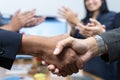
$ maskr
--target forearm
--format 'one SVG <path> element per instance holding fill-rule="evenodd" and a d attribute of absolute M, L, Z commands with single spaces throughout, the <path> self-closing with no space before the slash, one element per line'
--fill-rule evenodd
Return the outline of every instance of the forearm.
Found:
<path fill-rule="evenodd" d="M 86 52 L 86 55 L 88 56 L 82 57 L 83 61 L 87 62 L 87 61 L 96 56 L 98 56 L 99 51 L 98 46 L 98 45 L 95 38 L 94 37 L 90 37 L 86 39 L 85 39 L 84 43 L 86 43 L 88 52 Z"/>
<path fill-rule="evenodd" d="M 23 54 L 22 53 L 27 55 L 40 56 L 40 57 L 45 54 L 48 53 L 52 53 L 53 52 L 56 45 L 58 41 L 59 41 L 68 37 L 68 35 L 61 35 L 53 37 L 49 37 L 35 36 L 28 35 L 27 37 L 27 35 L 23 35 L 21 46 L 19 50 L 19 53 Z"/>
<path fill-rule="evenodd" d="M 11 25 L 11 24 L 7 24 L 5 25 L 0 27 L 2 29 L 14 32 L 16 32 L 20 30 L 16 27 Z"/>

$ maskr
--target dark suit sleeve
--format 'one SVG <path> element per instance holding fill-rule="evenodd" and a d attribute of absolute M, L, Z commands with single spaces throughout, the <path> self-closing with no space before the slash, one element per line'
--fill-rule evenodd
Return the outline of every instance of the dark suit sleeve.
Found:
<path fill-rule="evenodd" d="M 107 45 L 108 49 L 108 58 L 110 62 L 115 61 L 120 59 L 120 28 L 119 28 L 112 30 L 105 33 L 101 34 L 101 36 Z M 106 57 L 107 59 L 107 56 Z"/>
<path fill-rule="evenodd" d="M 18 49 L 19 49 L 22 38 L 22 35 L 18 33 L 8 31 L 2 30 L 0 28 L 0 66 L 8 69 L 11 69 L 11 67 L 13 63 L 17 53 Z"/>

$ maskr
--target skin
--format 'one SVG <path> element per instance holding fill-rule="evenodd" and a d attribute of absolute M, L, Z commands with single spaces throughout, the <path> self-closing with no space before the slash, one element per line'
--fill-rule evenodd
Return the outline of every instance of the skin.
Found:
<path fill-rule="evenodd" d="M 22 41 L 19 51 L 19 53 L 23 53 L 27 55 L 32 55 L 37 57 L 41 57 L 42 59 L 46 61 L 47 64 L 52 64 L 56 67 L 58 68 L 59 72 L 60 75 L 65 76 L 70 75 L 74 73 L 77 73 L 79 70 L 78 66 L 75 64 L 79 64 L 77 62 L 79 58 L 78 56 L 72 49 L 68 48 L 65 49 L 61 52 L 64 53 L 58 56 L 54 55 L 53 52 L 55 48 L 57 43 L 58 43 L 58 41 L 65 39 L 70 36 L 67 35 L 65 34 L 63 35 L 62 35 L 51 37 L 34 36 L 27 35 L 23 35 Z"/>
<path fill-rule="evenodd" d="M 96 41 L 93 37 L 88 38 L 83 40 L 84 39 L 77 39 L 70 37 L 64 40 L 60 41 L 59 41 L 53 54 L 56 55 L 60 56 L 58 55 L 62 54 L 62 50 L 63 50 L 67 47 L 68 47 L 74 50 L 79 56 L 79 58 L 76 65 L 77 65 L 79 69 L 82 69 L 84 65 L 84 63 L 85 63 L 89 60 L 94 57 L 98 54 L 98 47 Z M 52 64 L 48 66 L 48 69 L 54 73 L 55 74 L 60 75 L 60 71 L 59 73 L 60 70 Z M 58 70 L 59 71 L 56 70 L 57 68 Z M 66 75 L 68 75 L 67 72 Z"/>
<path fill-rule="evenodd" d="M 78 64 L 77 65 L 79 69 L 82 69 L 84 65 L 84 63 L 88 61 L 90 59 L 96 55 L 97 55 L 98 51 L 98 47 L 95 39 L 93 38 L 95 37 L 91 37 L 83 40 L 81 39 L 77 39 L 70 37 L 66 39 L 59 42 L 58 43 L 56 47 L 57 47 L 54 52 L 54 54 L 59 56 L 59 55 L 64 48 L 68 47 L 73 49 L 77 54 L 79 56 L 79 60 L 77 62 Z M 95 19 L 91 19 L 91 24 L 90 22 L 87 26 L 90 26 L 85 28 L 83 28 L 89 30 L 89 28 L 90 27 L 93 29 L 95 29 L 99 31 L 99 30 L 103 31 L 102 30 L 104 31 L 104 25 L 102 25 L 97 21 Z M 48 69 L 54 73 L 58 75 L 60 75 L 59 71 L 60 71 L 59 69 L 52 64 L 50 64 L 49 66 L 48 64 Z M 89 33 L 84 36 L 87 36 L 93 34 L 89 32 L 91 31 L 89 31 L 87 32 Z M 43 60 L 43 64 L 46 64 L 45 60 L 44 62 Z M 95 27 L 91 27 L 93 26 L 97 26 Z M 84 34 L 84 30 L 83 31 Z M 67 76 L 67 73 L 66 74 Z"/>
<path fill-rule="evenodd" d="M 35 15 L 35 10 L 28 11 L 23 13 L 19 12 L 21 11 L 20 10 L 16 11 L 16 12 L 13 16 L 10 23 L 9 23 L 5 25 L 0 27 L 2 29 L 3 29 L 15 32 L 18 31 L 23 27 L 31 27 L 39 24 L 45 20 L 45 17 L 42 17 L 38 18 L 40 17 L 36 18 Z"/>
<path fill-rule="evenodd" d="M 47 64 L 55 64 L 53 65 L 59 69 L 55 69 L 58 71 L 59 71 L 60 75 L 65 76 L 70 75 L 74 73 L 77 73 L 79 69 L 78 66 L 76 66 L 78 60 L 78 56 L 72 49 L 68 48 L 65 49 L 61 52 L 64 53 L 60 56 L 57 56 L 52 54 L 58 41 L 62 40 L 70 36 L 66 34 L 62 34 L 64 35 L 60 35 L 52 37 L 33 36 L 31 35 L 24 35 L 22 36 L 22 40 L 18 53 L 22 53 L 27 55 L 31 55 L 36 57 L 40 57 L 45 60 Z M 24 26 L 31 26 L 36 25 L 42 22 L 43 20 L 44 22 L 44 18 L 37 18 L 33 17 L 35 16 L 35 10 L 33 10 L 28 12 L 22 13 L 19 12 L 21 11 L 17 11 L 13 17 L 12 18 L 11 22 L 8 24 L 4 26 L 3 25 L 1 29 L 3 29 L 15 32 L 17 31 Z M 71 66 L 73 67 L 70 67 Z"/>

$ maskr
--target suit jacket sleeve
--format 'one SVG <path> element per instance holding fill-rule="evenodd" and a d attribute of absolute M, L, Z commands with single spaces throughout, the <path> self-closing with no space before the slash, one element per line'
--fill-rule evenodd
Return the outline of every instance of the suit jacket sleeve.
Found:
<path fill-rule="evenodd" d="M 115 61 L 120 59 L 120 28 L 118 28 L 113 30 L 112 30 L 102 34 L 101 36 L 107 45 L 108 49 L 108 58 L 110 62 Z"/>
<path fill-rule="evenodd" d="M 8 69 L 11 69 L 11 67 L 13 63 L 17 53 L 18 49 L 19 49 L 22 38 L 22 35 L 18 33 L 8 31 L 2 30 L 0 28 L 0 66 Z"/>

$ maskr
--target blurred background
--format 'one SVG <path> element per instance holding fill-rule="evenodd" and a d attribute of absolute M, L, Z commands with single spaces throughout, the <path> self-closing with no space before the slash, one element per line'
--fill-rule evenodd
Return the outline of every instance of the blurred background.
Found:
<path fill-rule="evenodd" d="M 36 9 L 36 15 L 39 16 L 47 16 L 46 21 L 39 25 L 35 27 L 31 28 L 22 28 L 20 31 L 20 33 L 36 35 L 43 36 L 54 36 L 59 34 L 68 33 L 69 33 L 70 29 L 70 28 L 64 19 L 61 19 L 58 14 L 58 9 L 64 6 L 71 8 L 72 10 L 78 14 L 79 19 L 81 19 L 85 16 L 84 1 L 85 0 L 0 0 L 0 11 L 4 19 L 9 23 L 11 17 L 16 11 L 20 9 L 22 12 L 27 11 L 32 9 Z M 41 65 L 41 59 L 39 58 L 35 58 L 31 56 L 22 55 L 18 55 L 16 60 L 11 71 L 1 68 L 0 69 L 0 80 L 104 80 L 99 77 L 85 72 L 81 70 L 80 71 L 80 72 L 71 76 L 69 76 L 65 78 L 54 75 L 47 70 L 45 66 Z M 120 11 L 120 0 L 107 0 L 107 2 L 109 9 L 113 11 L 118 12 Z"/>

